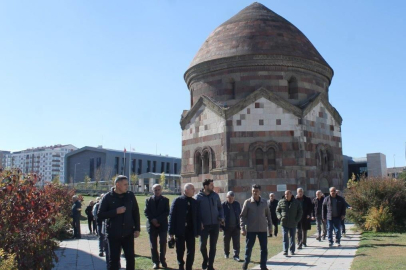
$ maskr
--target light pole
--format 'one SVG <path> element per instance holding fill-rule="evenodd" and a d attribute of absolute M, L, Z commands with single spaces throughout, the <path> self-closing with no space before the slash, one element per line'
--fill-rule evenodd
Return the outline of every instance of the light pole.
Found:
<path fill-rule="evenodd" d="M 73 188 L 74 186 L 76 175 L 76 166 L 79 165 L 80 165 L 80 163 L 76 163 L 74 169 L 74 173 L 73 184 Z"/>

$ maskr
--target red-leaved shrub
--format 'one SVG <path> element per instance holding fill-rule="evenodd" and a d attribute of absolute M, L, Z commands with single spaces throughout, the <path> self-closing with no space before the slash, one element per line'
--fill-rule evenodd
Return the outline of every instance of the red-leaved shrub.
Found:
<path fill-rule="evenodd" d="M 15 254 L 15 259 L 19 269 L 28 269 L 32 270 L 47 269 L 52 269 L 54 260 L 58 260 L 54 251 L 57 247 L 58 243 L 55 238 L 69 221 L 69 210 L 71 205 L 71 201 L 74 191 L 65 187 L 60 185 L 48 184 L 42 187 L 36 186 L 37 180 L 36 175 L 26 176 L 23 181 L 21 174 L 13 175 L 11 171 L 0 172 L 0 247 L 5 252 L 11 254 Z M 55 229 L 55 225 L 61 218 L 64 225 Z"/>

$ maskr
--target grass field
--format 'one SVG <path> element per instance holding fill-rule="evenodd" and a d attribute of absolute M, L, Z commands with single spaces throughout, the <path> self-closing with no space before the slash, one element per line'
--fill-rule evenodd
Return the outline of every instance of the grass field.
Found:
<path fill-rule="evenodd" d="M 383 233 L 363 232 L 357 253 L 352 265 L 351 270 L 378 269 L 405 269 L 406 267 L 406 245 L 406 234 L 394 233 Z"/>
<path fill-rule="evenodd" d="M 143 227 L 139 238 L 135 239 L 136 267 L 137 270 L 151 269 L 152 265 L 150 257 L 150 247 L 148 234 L 146 231 L 145 227 Z M 231 259 L 225 259 L 224 254 L 223 233 L 220 233 L 217 245 L 217 253 L 214 267 L 219 270 L 232 270 L 241 269 L 242 262 L 237 262 Z M 273 256 L 282 251 L 282 239 L 280 235 L 277 237 L 268 238 L 268 258 Z M 167 249 L 167 261 L 169 269 L 177 269 L 176 257 L 176 253 L 175 249 Z M 137 195 L 136 197 L 140 209 L 141 225 L 145 225 L 146 219 L 143 212 L 145 207 L 145 200 L 149 196 Z M 194 265 L 193 269 L 201 269 L 202 259 L 199 246 L 199 239 L 196 239 L 196 248 Z M 259 242 L 257 241 L 252 252 L 251 261 L 252 259 L 251 267 L 259 263 L 260 259 L 260 255 Z M 89 204 L 90 200 L 95 200 L 95 197 L 89 196 L 84 196 L 84 200 L 82 203 L 82 218 L 81 223 L 87 224 L 87 217 L 83 216 L 85 207 Z M 240 257 L 242 259 L 244 258 L 245 246 L 245 237 L 241 236 L 240 243 L 241 248 Z M 171 203 L 173 199 L 177 197 L 177 195 L 164 195 L 169 198 Z M 312 226 L 312 230 L 307 234 L 312 236 L 315 232 L 315 226 Z M 279 229 L 281 232 L 281 228 L 279 225 Z"/>

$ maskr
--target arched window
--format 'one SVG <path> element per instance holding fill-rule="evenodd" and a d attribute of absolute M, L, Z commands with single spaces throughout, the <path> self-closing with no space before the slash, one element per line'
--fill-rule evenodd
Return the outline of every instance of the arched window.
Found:
<path fill-rule="evenodd" d="M 258 148 L 255 152 L 255 167 L 257 171 L 263 171 L 264 169 L 264 153 L 262 149 Z"/>
<path fill-rule="evenodd" d="M 276 170 L 276 156 L 275 149 L 271 148 L 270 147 L 266 153 L 267 161 L 267 170 Z"/>
<path fill-rule="evenodd" d="M 195 171 L 197 175 L 203 174 L 202 173 L 202 157 L 200 152 L 196 152 L 195 157 Z"/>
<path fill-rule="evenodd" d="M 288 82 L 288 99 L 298 99 L 298 83 L 296 78 L 295 77 L 291 77 Z"/>
<path fill-rule="evenodd" d="M 207 151 L 203 153 L 202 160 L 203 170 L 202 168 L 202 173 L 205 174 L 209 173 L 209 167 L 210 169 L 209 162 L 210 162 L 209 151 L 208 153 Z"/>

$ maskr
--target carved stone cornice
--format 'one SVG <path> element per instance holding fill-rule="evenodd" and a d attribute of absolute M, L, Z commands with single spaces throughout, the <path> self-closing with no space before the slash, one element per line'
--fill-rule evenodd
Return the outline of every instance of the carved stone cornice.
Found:
<path fill-rule="evenodd" d="M 333 76 L 333 70 L 329 67 L 314 61 L 298 57 L 282 55 L 243 55 L 239 56 L 236 56 L 212 60 L 200 63 L 189 68 L 184 74 L 184 78 L 189 89 L 191 83 L 195 77 L 208 73 L 226 69 L 247 67 L 268 66 L 277 66 L 294 67 L 309 70 L 320 74 L 328 79 L 330 84 Z"/>

